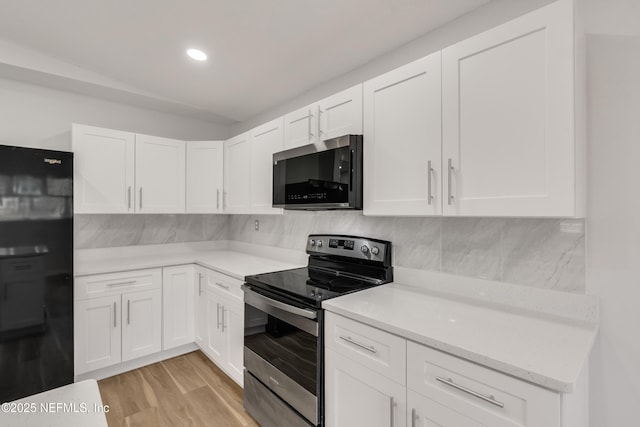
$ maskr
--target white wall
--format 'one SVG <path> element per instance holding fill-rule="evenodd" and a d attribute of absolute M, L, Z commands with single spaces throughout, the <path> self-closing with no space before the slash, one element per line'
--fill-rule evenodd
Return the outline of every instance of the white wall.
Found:
<path fill-rule="evenodd" d="M 492 2 L 469 13 L 440 28 L 433 31 L 369 62 L 365 65 L 319 85 L 283 104 L 247 121 L 231 126 L 231 134 L 236 135 L 282 115 L 374 77 L 479 33 L 549 3 L 554 0 L 493 0 Z"/>
<path fill-rule="evenodd" d="M 587 293 L 599 295 L 601 304 L 601 321 L 600 332 L 592 355 L 590 367 L 590 392 L 591 426 L 597 427 L 636 426 L 640 425 L 640 301 L 640 36 L 591 35 L 587 38 L 589 113 L 589 194 L 586 242 L 587 252 Z"/>
<path fill-rule="evenodd" d="M 79 123 L 187 140 L 224 139 L 229 135 L 229 127 L 204 121 L 152 110 L 117 103 L 68 92 L 51 89 L 36 85 L 0 78 L 0 144 L 67 150 L 71 150 L 70 139 L 71 123 Z"/>

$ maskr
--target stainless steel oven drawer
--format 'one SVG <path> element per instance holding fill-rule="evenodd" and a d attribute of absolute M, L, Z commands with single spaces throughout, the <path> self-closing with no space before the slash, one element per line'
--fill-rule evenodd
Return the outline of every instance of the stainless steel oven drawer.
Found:
<path fill-rule="evenodd" d="M 313 423 L 318 423 L 318 410 L 317 397 L 278 369 L 249 349 L 245 347 L 244 352 L 244 357 L 245 369 L 267 386 L 272 392 L 278 395 L 296 410 Z"/>
<path fill-rule="evenodd" d="M 304 418 L 293 410 L 278 397 L 246 370 L 244 372 L 244 407 L 252 417 L 260 422 L 261 427 L 312 427 Z"/>

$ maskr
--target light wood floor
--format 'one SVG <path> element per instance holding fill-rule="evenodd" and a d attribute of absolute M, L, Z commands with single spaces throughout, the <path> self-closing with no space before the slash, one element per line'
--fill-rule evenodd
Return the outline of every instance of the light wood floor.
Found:
<path fill-rule="evenodd" d="M 99 381 L 99 386 L 104 404 L 110 407 L 107 419 L 109 427 L 136 426 L 170 427 L 177 426 L 214 426 L 218 427 L 257 426 L 255 422 L 244 410 L 242 400 L 242 389 L 219 369 L 200 350 Z"/>

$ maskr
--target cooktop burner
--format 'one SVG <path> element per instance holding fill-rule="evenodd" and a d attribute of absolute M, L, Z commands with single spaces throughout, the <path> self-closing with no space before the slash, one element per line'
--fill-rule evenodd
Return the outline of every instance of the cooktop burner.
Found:
<path fill-rule="evenodd" d="M 350 236 L 341 236 L 311 235 L 307 244 L 307 253 L 309 253 L 309 262 L 307 267 L 261 274 L 246 277 L 246 282 L 254 289 L 282 299 L 291 299 L 303 305 L 321 307 L 321 301 L 392 281 L 391 252 L 391 242 Z"/>

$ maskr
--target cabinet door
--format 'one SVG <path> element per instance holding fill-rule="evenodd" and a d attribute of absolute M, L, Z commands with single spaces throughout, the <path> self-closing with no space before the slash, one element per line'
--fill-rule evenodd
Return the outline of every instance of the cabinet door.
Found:
<path fill-rule="evenodd" d="M 440 53 L 435 53 L 364 83 L 364 129 L 365 139 L 363 147 L 364 172 L 364 185 L 363 206 L 365 215 L 436 215 L 442 212 L 440 197 L 441 171 L 441 78 Z"/>
<path fill-rule="evenodd" d="M 222 213 L 223 171 L 224 158 L 223 153 L 224 141 L 191 141 L 186 143 L 186 213 Z"/>
<path fill-rule="evenodd" d="M 207 336 L 205 351 L 214 362 L 219 366 L 224 365 L 226 357 L 226 344 L 224 332 L 222 328 L 222 315 L 224 304 L 222 295 L 211 288 L 207 287 L 206 292 Z"/>
<path fill-rule="evenodd" d="M 194 322 L 195 300 L 193 299 L 195 283 L 194 265 L 192 265 L 163 268 L 162 288 L 163 314 L 163 350 L 194 342 Z"/>
<path fill-rule="evenodd" d="M 156 290 L 126 293 L 122 295 L 123 312 L 122 315 L 122 362 L 161 351 L 161 346 L 162 334 L 161 330 L 162 324 L 162 291 L 158 289 Z"/>
<path fill-rule="evenodd" d="M 121 300 L 120 295 L 115 295 L 74 302 L 74 350 L 75 376 L 80 374 L 113 365 L 121 361 Z"/>
<path fill-rule="evenodd" d="M 485 216 L 573 216 L 575 212 L 575 164 L 574 141 L 574 63 L 572 1 L 559 1 L 442 50 L 443 92 L 443 166 L 451 169 L 444 173 L 444 215 Z"/>
<path fill-rule="evenodd" d="M 250 199 L 251 175 L 250 167 L 251 152 L 250 135 L 248 132 L 225 141 L 224 146 L 224 192 L 223 205 L 225 213 L 249 213 L 251 197 Z"/>
<path fill-rule="evenodd" d="M 242 386 L 243 384 L 243 376 L 244 360 L 243 356 L 244 348 L 244 305 L 243 301 L 230 297 L 226 297 L 222 314 L 222 327 L 223 331 L 226 336 L 226 371 L 232 379 Z"/>
<path fill-rule="evenodd" d="M 195 303 L 195 341 L 201 349 L 205 350 L 207 339 L 207 322 L 205 282 L 206 274 L 206 269 L 200 267 L 196 267 L 195 287 L 194 291 Z"/>
<path fill-rule="evenodd" d="M 407 406 L 408 410 L 407 417 L 412 427 L 490 427 L 463 416 L 462 414 L 437 403 L 411 390 L 407 390 Z"/>
<path fill-rule="evenodd" d="M 289 149 L 298 147 L 316 142 L 317 138 L 317 130 L 318 124 L 317 115 L 318 107 L 315 103 L 290 113 L 284 116 L 284 137 L 285 135 L 284 149 Z"/>
<path fill-rule="evenodd" d="M 325 418 L 327 427 L 341 427 L 364 426 L 373 427 L 404 426 L 406 422 L 406 391 L 405 387 L 329 349 L 325 349 Z"/>
<path fill-rule="evenodd" d="M 279 118 L 256 128 L 251 133 L 251 213 L 272 214 L 282 213 L 282 209 L 272 208 L 273 196 L 273 153 L 283 150 L 283 118 Z"/>
<path fill-rule="evenodd" d="M 74 213 L 132 213 L 134 209 L 135 197 L 134 192 L 135 142 L 134 134 L 126 132 L 75 124 L 72 127 L 72 149 L 74 153 Z"/>
<path fill-rule="evenodd" d="M 136 171 L 135 175 L 136 187 L 136 212 L 143 213 L 185 213 L 185 142 L 171 139 L 136 134 Z"/>
<path fill-rule="evenodd" d="M 325 140 L 349 134 L 362 134 L 362 119 L 363 115 L 362 106 L 362 84 L 355 86 L 324 99 L 318 103 L 319 119 L 319 125 L 318 132 L 320 140 Z"/>

